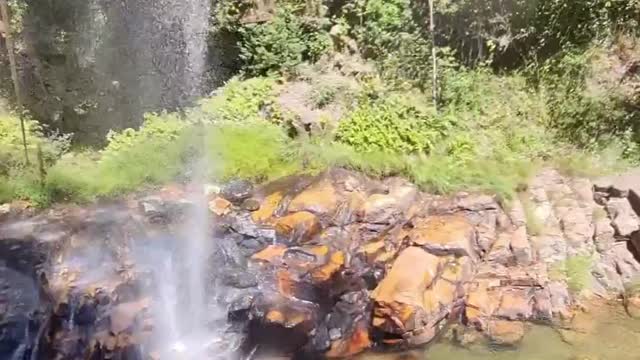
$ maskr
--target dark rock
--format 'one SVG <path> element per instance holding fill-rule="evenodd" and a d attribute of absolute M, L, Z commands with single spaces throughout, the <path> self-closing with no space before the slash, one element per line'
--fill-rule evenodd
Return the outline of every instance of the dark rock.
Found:
<path fill-rule="evenodd" d="M 258 285 L 258 279 L 256 275 L 246 271 L 245 269 L 226 269 L 221 276 L 222 278 L 222 282 L 224 285 L 240 289 L 244 289 L 254 287 Z"/>
<path fill-rule="evenodd" d="M 242 201 L 251 197 L 253 190 L 253 185 L 249 181 L 243 180 L 234 180 L 224 185 L 221 190 L 221 196 L 227 200 L 235 204 L 239 204 L 243 202 Z"/>
<path fill-rule="evenodd" d="M 261 205 L 259 200 L 252 198 L 250 198 L 245 200 L 242 203 L 241 208 L 247 211 L 255 211 L 259 210 Z"/>
<path fill-rule="evenodd" d="M 138 203 L 140 211 L 150 222 L 155 223 L 162 223 L 168 221 L 168 212 L 164 205 L 162 198 L 158 197 L 152 196 L 140 200 Z"/>

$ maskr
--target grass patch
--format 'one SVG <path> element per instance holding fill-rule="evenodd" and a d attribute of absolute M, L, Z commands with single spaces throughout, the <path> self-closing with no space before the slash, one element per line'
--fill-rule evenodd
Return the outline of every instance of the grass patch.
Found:
<path fill-rule="evenodd" d="M 544 230 L 544 225 L 535 212 L 535 206 L 529 197 L 526 193 L 520 193 L 519 198 L 523 207 L 524 212 L 526 221 L 527 233 L 531 236 L 538 236 L 542 234 Z"/>
<path fill-rule="evenodd" d="M 590 277 L 590 273 L 593 263 L 593 257 L 582 255 L 576 255 L 568 258 L 564 261 L 555 264 L 550 268 L 549 273 L 550 277 L 555 280 L 562 280 L 566 281 L 570 290 L 575 293 L 579 293 L 589 285 Z"/>

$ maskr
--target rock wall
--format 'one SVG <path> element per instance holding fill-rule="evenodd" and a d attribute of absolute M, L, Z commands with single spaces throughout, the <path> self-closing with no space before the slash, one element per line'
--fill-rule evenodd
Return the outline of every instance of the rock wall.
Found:
<path fill-rule="evenodd" d="M 235 334 L 242 334 L 244 352 L 276 350 L 294 357 L 348 357 L 374 347 L 398 349 L 427 344 L 450 328 L 458 341 L 466 342 L 483 337 L 498 345 L 515 346 L 524 335 L 529 321 L 551 324 L 571 318 L 582 296 L 619 297 L 627 285 L 633 284 L 640 271 L 635 246 L 640 223 L 632 205 L 633 192 L 619 186 L 594 184 L 587 180 L 567 178 L 548 168 L 533 179 L 528 190 L 504 205 L 489 195 L 463 193 L 448 197 L 424 193 L 402 178 L 375 180 L 338 168 L 315 177 L 289 177 L 255 188 L 247 182 L 232 182 L 221 187 L 209 186 L 209 204 L 215 227 L 211 240 L 216 246 L 209 259 L 212 286 L 206 290 L 210 300 L 227 308 L 228 320 Z M 47 255 L 40 266 L 47 298 L 41 304 L 50 312 L 45 322 L 47 337 L 38 350 L 42 358 L 132 359 L 143 348 L 153 356 L 152 339 L 160 324 L 150 311 L 157 299 L 149 295 L 159 282 L 133 254 L 140 243 L 162 244 L 167 239 L 169 248 L 181 245 L 177 228 L 191 204 L 185 188 L 173 186 L 149 196 L 138 196 L 109 207 L 55 209 L 39 215 L 25 214 L 6 205 L 0 219 L 1 244 L 17 238 L 30 244 L 47 244 Z M 575 258 L 587 259 L 583 268 L 560 271 Z"/>

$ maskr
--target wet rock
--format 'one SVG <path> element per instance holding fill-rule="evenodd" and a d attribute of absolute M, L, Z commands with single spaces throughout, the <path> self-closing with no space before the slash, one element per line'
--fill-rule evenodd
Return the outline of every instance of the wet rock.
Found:
<path fill-rule="evenodd" d="M 223 216 L 227 214 L 231 211 L 231 202 L 225 199 L 220 197 L 215 198 L 209 202 L 209 208 L 212 213 L 218 216 Z"/>
<path fill-rule="evenodd" d="M 505 346 L 515 346 L 522 340 L 525 334 L 525 327 L 524 323 L 515 321 L 506 321 L 497 320 L 489 322 L 488 335 L 491 341 L 495 344 Z"/>
<path fill-rule="evenodd" d="M 338 203 L 338 196 L 335 188 L 329 179 L 325 178 L 311 185 L 293 198 L 288 207 L 288 212 L 310 212 L 320 216 L 330 215 L 335 213 Z"/>
<path fill-rule="evenodd" d="M 265 223 L 275 215 L 275 213 L 284 197 L 284 195 L 280 192 L 275 192 L 275 193 L 268 195 L 262 202 L 259 209 L 253 212 L 251 216 L 254 222 L 259 223 Z"/>
<path fill-rule="evenodd" d="M 275 229 L 278 236 L 282 237 L 292 242 L 301 244 L 309 241 L 316 235 L 320 233 L 321 227 L 319 220 L 313 213 L 302 211 L 304 212 L 297 212 L 275 220 Z"/>
<path fill-rule="evenodd" d="M 223 186 L 220 192 L 221 196 L 232 203 L 239 204 L 244 200 L 252 196 L 253 189 L 253 185 L 249 181 L 243 180 L 233 180 Z"/>
<path fill-rule="evenodd" d="M 150 305 L 150 299 L 146 298 L 135 302 L 123 303 L 116 306 L 112 309 L 109 316 L 110 322 L 110 329 L 113 334 L 118 334 L 127 330 L 131 330 L 136 326 L 136 322 L 145 310 L 146 311 Z"/>
<path fill-rule="evenodd" d="M 250 198 L 243 201 L 241 207 L 244 210 L 253 212 L 259 210 L 261 205 L 259 200 L 258 200 L 254 198 Z"/>
<path fill-rule="evenodd" d="M 140 200 L 138 203 L 139 204 L 139 208 L 143 215 L 151 222 L 159 223 L 168 221 L 168 214 L 163 202 L 162 198 L 156 196 L 152 196 Z"/>
<path fill-rule="evenodd" d="M 640 223 L 638 217 L 632 208 L 629 202 L 626 198 L 612 198 L 607 202 L 606 209 L 612 221 L 612 223 L 617 235 L 624 237 L 628 237 L 633 233 L 639 229 Z"/>

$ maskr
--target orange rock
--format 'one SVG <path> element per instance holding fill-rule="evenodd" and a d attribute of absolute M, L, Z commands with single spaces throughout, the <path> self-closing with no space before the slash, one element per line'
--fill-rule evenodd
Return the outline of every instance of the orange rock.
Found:
<path fill-rule="evenodd" d="M 252 218 L 254 222 L 258 223 L 262 223 L 266 222 L 273 216 L 281 201 L 283 197 L 282 192 L 275 192 L 265 198 L 260 207 L 257 211 L 251 213 Z"/>
<path fill-rule="evenodd" d="M 268 321 L 273 323 L 284 324 L 285 320 L 285 317 L 283 313 L 277 310 L 272 310 L 267 313 L 265 317 Z"/>
<path fill-rule="evenodd" d="M 377 302 L 389 303 L 396 302 L 422 307 L 423 303 L 423 293 L 432 282 L 438 272 L 440 260 L 437 256 L 433 255 L 418 247 L 410 247 L 402 251 L 394 263 L 388 275 L 384 278 L 370 296 Z"/>
<path fill-rule="evenodd" d="M 469 322 L 481 330 L 486 328 L 486 323 L 488 318 L 491 317 L 500 304 L 501 294 L 499 290 L 489 289 L 487 281 L 481 281 L 475 287 L 471 287 L 467 295 L 465 313 Z"/>
<path fill-rule="evenodd" d="M 251 259 L 264 261 L 269 262 L 273 262 L 276 258 L 280 258 L 286 253 L 287 247 L 281 244 L 275 245 L 270 245 L 261 251 L 253 255 Z"/>
<path fill-rule="evenodd" d="M 318 246 L 314 246 L 307 248 L 305 248 L 306 251 L 319 257 L 325 256 L 327 255 L 329 251 L 329 247 L 325 245 L 320 245 Z"/>
<path fill-rule="evenodd" d="M 321 226 L 316 216 L 312 213 L 303 211 L 304 212 L 297 212 L 276 220 L 275 225 L 276 232 L 281 236 L 285 236 L 302 243 L 306 242 L 310 240 L 321 231 Z"/>
<path fill-rule="evenodd" d="M 220 197 L 216 197 L 216 198 L 209 202 L 209 209 L 215 214 L 219 216 L 223 216 L 230 212 L 230 208 L 232 204 L 227 200 Z"/>
<path fill-rule="evenodd" d="M 331 279 L 335 273 L 336 273 L 342 268 L 345 263 L 345 257 L 343 251 L 338 251 L 332 254 L 327 264 L 315 269 L 310 273 L 314 283 L 322 283 L 327 281 Z"/>
<path fill-rule="evenodd" d="M 488 332 L 491 341 L 499 345 L 515 345 L 522 340 L 525 334 L 525 327 L 524 323 L 515 321 L 510 321 L 494 320 L 489 323 Z"/>
<path fill-rule="evenodd" d="M 496 312 L 496 315 L 510 320 L 528 320 L 532 315 L 532 297 L 526 290 L 520 289 L 511 289 L 503 292 L 502 298 L 500 304 L 500 306 Z"/>
<path fill-rule="evenodd" d="M 440 312 L 442 308 L 450 307 L 453 303 L 457 296 L 457 285 L 442 279 L 439 279 L 435 284 L 424 292 L 424 308 L 428 314 L 432 314 Z"/>
<path fill-rule="evenodd" d="M 327 179 L 322 179 L 322 180 L 312 185 L 294 197 L 289 205 L 288 210 L 290 212 L 308 211 L 320 215 L 331 214 L 335 212 L 338 204 L 338 197 L 332 183 Z"/>
<path fill-rule="evenodd" d="M 475 230 L 473 226 L 467 219 L 462 216 L 456 215 L 447 215 L 445 216 L 432 216 L 425 218 L 421 218 L 413 221 L 414 228 L 409 234 L 410 239 L 413 244 L 425 247 L 431 251 L 464 256 L 476 257 L 476 252 L 474 248 L 475 236 Z"/>
<path fill-rule="evenodd" d="M 325 355 L 329 358 L 341 358 L 350 357 L 360 353 L 371 347 L 372 343 L 370 339 L 366 324 L 362 323 L 358 324 L 354 331 L 348 339 L 343 339 L 333 342 L 330 349 Z"/>

